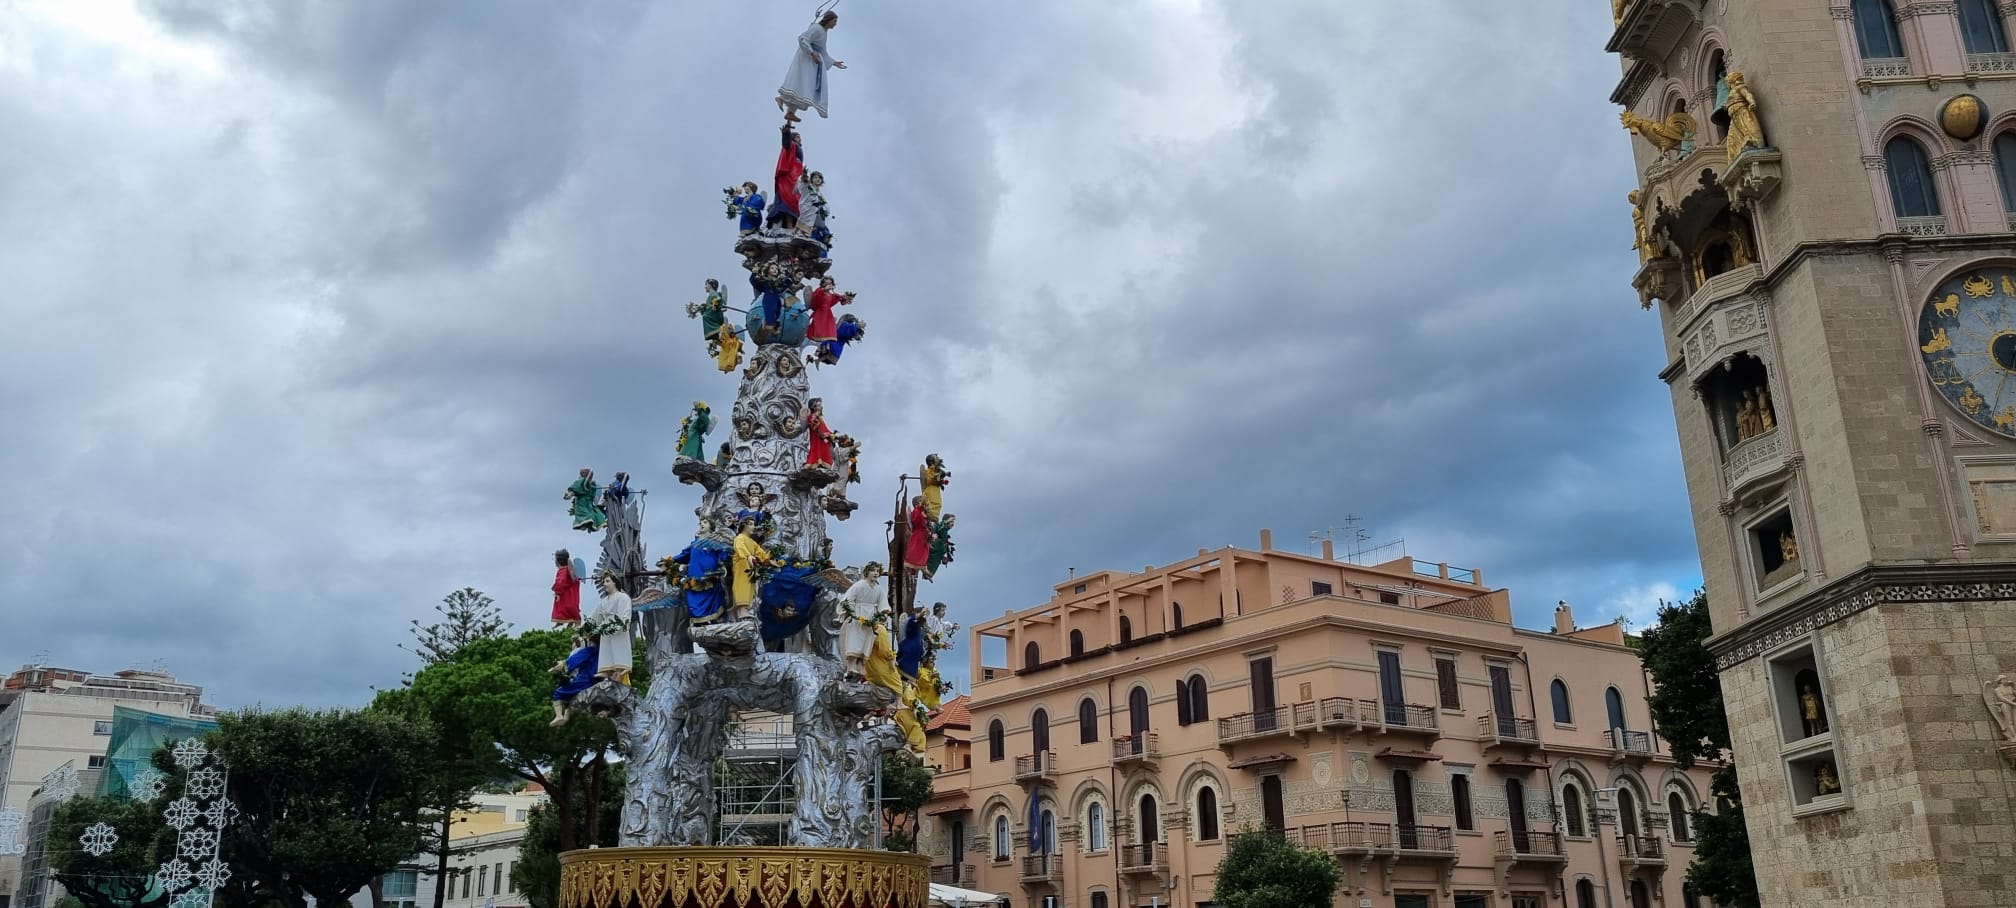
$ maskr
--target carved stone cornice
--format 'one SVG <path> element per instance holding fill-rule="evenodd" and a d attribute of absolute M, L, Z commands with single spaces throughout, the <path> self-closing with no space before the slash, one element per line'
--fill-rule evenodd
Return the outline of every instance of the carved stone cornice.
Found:
<path fill-rule="evenodd" d="M 1868 565 L 1780 608 L 1769 611 L 1707 641 L 1707 645 L 1716 658 L 1718 671 L 1725 671 L 1760 654 L 1877 605 L 1892 603 L 1935 603 L 2016 601 L 2016 572 L 2007 564 L 1953 564 L 1945 565 Z"/>
<path fill-rule="evenodd" d="M 1921 429 L 1927 437 L 1937 438 L 1942 437 L 1946 431 L 1944 421 L 1936 418 L 1927 418 L 1921 421 Z"/>
<path fill-rule="evenodd" d="M 1847 20 L 1852 21 L 1854 18 L 1854 13 L 1852 7 L 1844 6 L 1838 6 L 1830 8 L 1831 17 L 1838 20 Z"/>
<path fill-rule="evenodd" d="M 1878 172 L 1887 172 L 1887 162 L 1885 158 L 1879 155 L 1868 155 L 1862 157 L 1862 162 L 1866 170 Z"/>
<path fill-rule="evenodd" d="M 1958 16 L 1958 4 L 1952 0 L 1920 0 L 1920 2 L 1904 4 L 1896 7 L 1895 12 L 1899 19 L 1907 19 L 1920 16 L 1940 15 Z"/>

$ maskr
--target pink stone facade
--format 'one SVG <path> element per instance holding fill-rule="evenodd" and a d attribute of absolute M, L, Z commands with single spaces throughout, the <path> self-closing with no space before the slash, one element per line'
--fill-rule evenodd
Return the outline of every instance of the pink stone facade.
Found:
<path fill-rule="evenodd" d="M 1046 603 L 971 628 L 974 688 L 956 720 L 934 729 L 930 758 L 941 770 L 921 835 L 943 881 L 1010 896 L 1013 904 L 1085 908 L 1208 904 L 1227 837 L 1244 829 L 1273 828 L 1337 858 L 1343 882 L 1334 905 L 1409 908 L 1705 906 L 1682 891 L 1691 852 L 1689 812 L 1707 796 L 1707 768 L 1679 771 L 1649 727 L 1647 676 L 1617 625 L 1577 630 L 1565 605 L 1550 632 L 1513 628 L 1507 591 L 1485 587 L 1475 571 L 1402 559 L 1370 566 L 1272 550 L 1264 531 L 1259 549 L 1225 548 L 1136 573 L 1108 571 L 1067 579 Z M 1007 664 L 988 664 L 976 654 L 1005 652 Z"/>

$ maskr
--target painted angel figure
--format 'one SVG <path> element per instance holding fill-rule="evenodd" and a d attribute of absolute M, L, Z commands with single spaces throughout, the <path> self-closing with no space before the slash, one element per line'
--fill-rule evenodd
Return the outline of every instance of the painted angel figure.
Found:
<path fill-rule="evenodd" d="M 835 434 L 826 424 L 823 414 L 823 399 L 813 398 L 808 403 L 807 423 L 809 440 L 808 452 L 805 466 L 810 467 L 824 466 L 829 467 L 834 465 L 834 442 Z"/>
<path fill-rule="evenodd" d="M 582 560 L 571 556 L 567 549 L 555 551 L 556 576 L 552 586 L 553 600 L 551 619 L 556 626 L 570 626 L 580 623 L 580 588 L 586 577 L 586 569 Z"/>
<path fill-rule="evenodd" d="M 840 317 L 833 339 L 818 341 L 817 349 L 808 356 L 808 361 L 825 365 L 837 364 L 848 345 L 865 337 L 866 322 L 850 313 Z"/>
<path fill-rule="evenodd" d="M 723 190 L 728 216 L 739 220 L 739 229 L 742 236 L 752 234 L 762 227 L 766 201 L 757 184 L 752 181 L 746 181 L 737 189 Z"/>
<path fill-rule="evenodd" d="M 843 596 L 840 611 L 840 647 L 846 671 L 857 676 L 865 676 L 865 663 L 873 646 L 877 627 L 885 623 L 890 614 L 885 591 L 881 583 L 883 568 L 879 563 L 870 561 L 863 569 L 861 579 L 852 584 Z"/>
<path fill-rule="evenodd" d="M 736 621 L 750 617 L 757 590 L 759 569 L 764 566 L 776 565 L 777 561 L 754 536 L 756 521 L 745 517 L 738 522 L 738 530 L 732 548 L 730 621 Z"/>
<path fill-rule="evenodd" d="M 781 129 L 781 147 L 774 174 L 774 196 L 766 221 L 767 226 L 792 230 L 796 228 L 800 214 L 800 190 L 804 173 L 804 158 L 801 137 L 787 125 Z"/>
<path fill-rule="evenodd" d="M 549 724 L 558 727 L 568 722 L 572 702 L 576 696 L 594 686 L 597 681 L 598 651 L 594 638 L 584 634 L 577 634 L 573 639 L 574 647 L 570 655 L 550 669 L 553 673 L 562 675 L 564 680 L 556 688 L 552 696 L 554 717 Z"/>
<path fill-rule="evenodd" d="M 945 602 L 935 602 L 927 622 L 927 630 L 930 636 L 930 641 L 934 650 L 950 650 L 955 644 L 954 637 L 960 628 L 959 622 L 949 620 L 949 608 Z"/>
<path fill-rule="evenodd" d="M 713 426 L 710 406 L 703 401 L 694 401 L 692 413 L 682 421 L 679 438 L 677 443 L 678 457 L 684 459 L 703 460 L 705 456 L 705 437 Z"/>
<path fill-rule="evenodd" d="M 826 224 L 829 214 L 823 193 L 824 175 L 817 171 L 808 171 L 798 184 L 799 198 L 799 214 L 797 230 L 822 244 L 830 242 L 831 233 Z"/>
<path fill-rule="evenodd" d="M 904 568 L 919 572 L 928 571 L 930 543 L 932 534 L 925 495 L 915 495 L 912 500 L 906 523 L 908 530 L 904 558 Z"/>
<path fill-rule="evenodd" d="M 927 580 L 932 579 L 940 568 L 954 560 L 954 544 L 951 538 L 951 531 L 956 522 L 956 515 L 948 514 L 931 522 L 931 537 L 929 545 L 928 561 L 924 575 Z"/>
<path fill-rule="evenodd" d="M 821 277 L 817 287 L 806 298 L 812 316 L 806 334 L 808 340 L 819 342 L 837 340 L 839 322 L 835 313 L 836 307 L 852 304 L 856 294 L 852 292 L 837 292 L 835 280 L 831 277 Z"/>
<path fill-rule="evenodd" d="M 927 456 L 920 471 L 922 491 L 929 517 L 934 521 L 941 516 L 943 504 L 943 491 L 949 484 L 951 475 L 938 454 L 932 453 Z"/>
<path fill-rule="evenodd" d="M 589 621 L 599 636 L 597 646 L 599 657 L 596 675 L 628 686 L 632 669 L 633 651 L 631 632 L 632 601 L 630 596 L 619 588 L 612 573 L 604 572 L 596 580 L 601 595 Z"/>
<path fill-rule="evenodd" d="M 777 96 L 777 102 L 788 122 L 800 121 L 798 113 L 808 108 L 816 110 L 821 118 L 828 117 L 828 88 L 826 77 L 828 68 L 845 69 L 846 65 L 827 54 L 827 33 L 839 23 L 838 13 L 828 10 L 799 37 L 798 46 Z"/>
<path fill-rule="evenodd" d="M 562 497 L 570 502 L 570 514 L 574 529 L 589 532 L 600 531 L 607 522 L 606 514 L 598 504 L 600 487 L 594 482 L 592 469 L 582 467 L 576 480 L 568 488 Z"/>
<path fill-rule="evenodd" d="M 686 308 L 689 318 L 696 317 L 700 319 L 704 340 L 711 342 L 715 340 L 719 329 L 726 323 L 726 298 L 718 280 L 709 277 L 704 283 L 705 301 L 701 303 L 689 303 Z"/>

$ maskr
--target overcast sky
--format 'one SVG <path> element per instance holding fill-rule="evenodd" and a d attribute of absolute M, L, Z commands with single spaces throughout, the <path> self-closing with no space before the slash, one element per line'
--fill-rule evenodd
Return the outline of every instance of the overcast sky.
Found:
<path fill-rule="evenodd" d="M 865 440 L 861 517 L 832 527 L 843 562 L 877 558 L 895 477 L 938 450 L 956 473 L 946 507 L 960 516 L 958 561 L 927 592 L 969 623 L 1044 601 L 1069 570 L 1134 569 L 1274 531 L 1277 547 L 1310 549 L 1309 535 L 1360 517 L 1373 542 L 1468 567 L 1511 589 L 1520 624 L 1543 627 L 1561 598 L 1589 625 L 1691 590 L 1699 579 L 1655 321 L 1631 292 L 1628 137 L 1616 126 L 1607 4 L 1590 0 L 953 2 L 846 0 L 834 35 L 833 118 L 806 124 L 808 163 L 827 174 L 841 288 L 856 290 L 870 336 L 813 380 L 835 428 Z M 463 585 L 489 592 L 520 627 L 546 624 L 553 548 L 595 546 L 568 528 L 560 493 L 578 467 L 630 471 L 650 493 L 645 534 L 654 559 L 690 537 L 695 492 L 669 477 L 678 422 L 695 398 L 727 411 L 736 382 L 714 371 L 684 307 L 708 276 L 741 283 L 719 187 L 767 175 L 776 151 L 774 95 L 811 2 L 404 2 L 396 0 L 31 0 L 0 5 L 0 469 L 16 486 L 0 503 L 0 672 L 31 659 L 102 672 L 161 661 L 225 706 L 358 703 L 411 667 L 406 624 Z"/>

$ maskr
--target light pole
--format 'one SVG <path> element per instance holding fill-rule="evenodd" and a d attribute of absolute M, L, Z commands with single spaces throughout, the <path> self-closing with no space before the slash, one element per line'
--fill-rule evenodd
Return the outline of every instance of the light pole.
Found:
<path fill-rule="evenodd" d="M 1607 855 L 1604 846 L 1605 835 L 1601 823 L 1602 810 L 1592 808 L 1590 819 L 1599 850 L 1599 863 L 1604 881 L 1604 901 L 1606 908 L 1614 908 L 1614 902 Z M 1608 805 L 1613 803 L 1618 787 L 1595 789 L 1597 804 Z"/>

